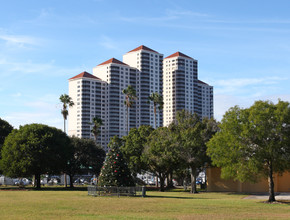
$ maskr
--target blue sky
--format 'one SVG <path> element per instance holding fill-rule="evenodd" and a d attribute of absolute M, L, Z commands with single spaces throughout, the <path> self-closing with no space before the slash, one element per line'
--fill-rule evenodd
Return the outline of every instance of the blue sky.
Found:
<path fill-rule="evenodd" d="M 68 93 L 68 79 L 84 71 L 92 72 L 93 67 L 113 57 L 122 60 L 123 54 L 143 44 L 167 56 L 177 51 L 182 52 L 198 60 L 199 64 L 199 79 L 204 81 L 214 86 L 215 117 L 220 121 L 225 111 L 236 104 L 242 107 L 249 107 L 256 100 L 271 100 L 275 102 L 280 98 L 285 101 L 290 101 L 290 1 L 286 0 L 266 1 L 254 0 L 232 1 L 170 0 L 166 1 L 106 0 L 59 1 L 53 0 L 39 1 L 29 0 L 23 1 L 17 0 L 2 1 L 0 11 L 0 117 L 6 120 L 15 127 L 30 123 L 41 123 L 62 128 L 63 122 L 60 112 L 61 106 L 59 100 L 59 96 L 64 93 Z"/>

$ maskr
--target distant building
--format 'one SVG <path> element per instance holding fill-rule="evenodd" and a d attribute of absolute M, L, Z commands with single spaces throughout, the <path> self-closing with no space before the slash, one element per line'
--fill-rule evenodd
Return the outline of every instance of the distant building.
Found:
<path fill-rule="evenodd" d="M 87 72 L 83 72 L 69 79 L 69 96 L 71 97 L 75 104 L 72 108 L 69 108 L 68 134 L 71 136 L 74 136 L 86 138 L 93 138 L 93 134 L 91 132 L 92 125 L 91 123 L 93 118 L 96 116 L 100 118 L 105 114 L 105 111 L 102 111 L 102 104 L 106 99 L 101 97 L 107 87 L 107 83 L 99 78 Z M 99 138 L 99 142 L 105 145 L 106 141 L 102 134 Z M 101 133 L 104 133 L 105 130 L 103 126 L 101 129 Z"/>
<path fill-rule="evenodd" d="M 198 88 L 198 92 L 199 94 L 197 95 L 199 102 L 198 100 L 199 106 L 199 112 L 202 118 L 206 117 L 209 118 L 213 118 L 213 86 L 211 86 L 204 82 L 200 80 L 197 81 Z"/>
<path fill-rule="evenodd" d="M 164 55 L 143 45 L 130 51 L 123 55 L 123 62 L 116 59 L 112 58 L 100 64 L 93 68 L 93 74 L 85 72 L 79 74 L 69 79 L 69 95 L 75 104 L 69 111 L 68 135 L 86 138 L 94 138 L 91 132 L 92 126 L 92 119 L 96 116 L 102 119 L 103 123 L 98 141 L 102 146 L 106 147 L 111 137 L 116 135 L 120 137 L 127 135 L 127 119 L 125 101 L 125 95 L 121 92 L 130 85 L 136 90 L 137 99 L 134 100 L 134 104 L 129 110 L 129 128 L 138 127 L 142 125 L 150 125 L 154 128 L 154 116 L 153 103 L 148 103 L 148 98 L 152 93 L 156 92 L 163 95 L 164 106 L 162 111 L 157 111 L 156 122 L 156 127 L 165 126 L 169 125 L 175 118 L 176 112 L 183 109 L 196 113 L 202 117 L 213 118 L 213 87 L 199 80 L 198 79 L 198 69 L 196 60 L 180 52 L 177 52 L 163 59 Z"/>
<path fill-rule="evenodd" d="M 101 118 L 103 122 L 104 126 L 101 135 L 105 142 L 106 145 L 109 142 L 110 138 L 116 135 L 120 137 L 127 135 L 127 121 L 125 101 L 125 95 L 121 92 L 130 85 L 136 90 L 136 77 L 137 69 L 126 64 L 114 58 L 113 58 L 96 66 L 93 70 L 93 74 L 101 78 L 105 82 L 107 86 L 103 90 L 101 95 L 102 97 L 102 116 Z M 129 110 L 129 128 L 136 127 L 136 103 Z"/>
<path fill-rule="evenodd" d="M 141 125 L 150 125 L 154 128 L 154 122 L 153 103 L 148 103 L 148 98 L 151 94 L 156 92 L 162 95 L 162 86 L 163 88 L 162 79 L 162 67 L 163 55 L 143 45 L 136 48 L 123 55 L 123 61 L 129 65 L 138 69 L 135 82 L 138 99 L 136 101 L 137 110 L 136 121 L 137 128 Z M 162 114 L 162 110 L 156 114 L 156 127 L 161 127 L 163 123 Z"/>
<path fill-rule="evenodd" d="M 163 94 L 164 104 L 164 108 L 163 113 L 164 121 L 163 126 L 168 126 L 174 119 L 175 121 L 176 112 L 184 109 L 192 113 L 196 112 L 197 114 L 201 115 L 201 110 L 202 109 L 198 108 L 200 100 L 198 97 L 197 72 L 197 60 L 194 59 L 180 52 L 177 52 L 165 58 L 163 62 L 164 75 L 163 81 L 164 89 Z"/>

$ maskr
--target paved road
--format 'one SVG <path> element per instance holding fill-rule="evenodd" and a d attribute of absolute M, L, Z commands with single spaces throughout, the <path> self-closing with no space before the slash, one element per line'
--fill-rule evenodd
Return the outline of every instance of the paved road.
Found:
<path fill-rule="evenodd" d="M 277 193 L 275 197 L 276 200 L 290 200 L 290 193 Z M 267 200 L 269 197 L 269 195 L 267 194 L 263 195 L 251 195 L 244 198 L 245 199 L 256 199 Z"/>

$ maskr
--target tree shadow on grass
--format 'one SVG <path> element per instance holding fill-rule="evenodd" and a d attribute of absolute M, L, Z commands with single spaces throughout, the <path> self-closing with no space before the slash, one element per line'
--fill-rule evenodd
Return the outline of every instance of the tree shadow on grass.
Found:
<path fill-rule="evenodd" d="M 209 198 L 205 198 L 195 197 L 197 198 L 191 197 L 187 197 L 173 196 L 169 196 L 163 195 L 165 196 L 159 195 L 161 196 L 157 195 L 159 196 L 155 195 L 146 195 L 147 198 L 166 198 L 181 199 L 207 199 Z"/>
<path fill-rule="evenodd" d="M 0 187 L 0 192 L 1 190 L 6 191 L 86 191 L 88 190 L 87 187 L 72 187 L 74 188 L 66 187 L 68 188 L 60 186 L 50 187 L 45 186 L 40 188 L 36 188 L 31 186 L 23 187 L 11 187 L 7 186 L 9 187 Z"/>

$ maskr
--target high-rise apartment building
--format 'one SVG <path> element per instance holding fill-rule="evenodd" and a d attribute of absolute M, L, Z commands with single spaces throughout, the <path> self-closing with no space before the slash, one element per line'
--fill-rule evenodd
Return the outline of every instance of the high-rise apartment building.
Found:
<path fill-rule="evenodd" d="M 162 72 L 163 68 L 162 67 L 163 55 L 143 45 L 136 48 L 123 55 L 123 61 L 129 65 L 138 69 L 136 77 L 136 90 L 137 96 L 136 105 L 137 107 L 136 124 L 138 128 L 141 125 L 150 125 L 154 128 L 154 122 L 153 103 L 148 102 L 148 98 L 151 94 L 156 92 L 162 95 Z M 158 111 L 156 115 L 156 127 L 159 127 L 163 125 L 162 111 Z"/>
<path fill-rule="evenodd" d="M 213 86 L 211 86 L 204 82 L 200 80 L 198 80 L 198 90 L 200 94 L 199 95 L 200 102 L 199 102 L 201 106 L 201 116 L 202 118 L 206 117 L 209 118 L 213 118 Z"/>
<path fill-rule="evenodd" d="M 69 95 L 73 100 L 75 105 L 71 108 L 69 108 L 69 114 L 68 133 L 70 136 L 74 136 L 86 138 L 93 138 L 91 131 L 92 124 L 91 126 L 92 119 L 96 116 L 100 118 L 102 117 L 103 112 L 101 108 L 102 104 L 102 99 L 101 95 L 107 86 L 107 83 L 103 81 L 99 78 L 87 72 L 83 72 L 69 79 Z M 105 140 L 100 135 L 99 142 L 105 144 Z"/>
<path fill-rule="evenodd" d="M 164 126 L 168 126 L 171 122 L 175 120 L 176 112 L 184 109 L 192 113 L 195 112 L 201 116 L 201 110 L 199 107 L 200 101 L 198 98 L 198 87 L 197 83 L 198 79 L 197 64 L 197 60 L 194 59 L 180 52 L 177 52 L 165 58 L 163 62 L 163 93 L 164 105 L 163 114 Z"/>
<path fill-rule="evenodd" d="M 143 125 L 150 125 L 154 128 L 154 114 L 153 103 L 148 102 L 148 98 L 151 94 L 156 92 L 163 95 L 164 106 L 162 111 L 157 111 L 156 120 L 156 127 L 165 126 L 169 125 L 175 118 L 176 112 L 183 109 L 196 113 L 203 117 L 213 117 L 213 87 L 199 80 L 198 75 L 197 60 L 194 59 L 180 52 L 177 52 L 163 59 L 163 55 L 143 45 L 130 51 L 123 55 L 123 62 L 113 58 L 102 63 L 93 68 L 93 75 L 85 72 L 69 79 L 69 95 L 76 105 L 69 109 L 69 119 L 68 134 L 86 138 L 93 138 L 91 131 L 93 118 L 96 116 L 102 119 L 103 125 L 100 129 L 100 134 L 98 138 L 99 143 L 105 148 L 109 142 L 110 138 L 116 135 L 120 137 L 127 135 L 127 114 L 125 102 L 125 95 L 121 92 L 130 85 L 136 90 L 137 98 L 128 113 L 129 121 L 128 125 L 129 129 Z"/>
<path fill-rule="evenodd" d="M 104 89 L 102 95 L 102 119 L 104 126 L 104 130 L 101 134 L 107 143 L 109 142 L 110 138 L 116 135 L 120 137 L 127 135 L 127 117 L 125 101 L 125 95 L 121 92 L 130 85 L 136 90 L 136 74 L 138 71 L 137 69 L 126 64 L 114 58 L 112 58 L 100 64 L 93 68 L 93 74 L 98 77 L 103 81 L 107 83 L 107 85 Z M 128 114 L 129 128 L 136 127 L 136 105 L 133 105 L 129 110 Z"/>

